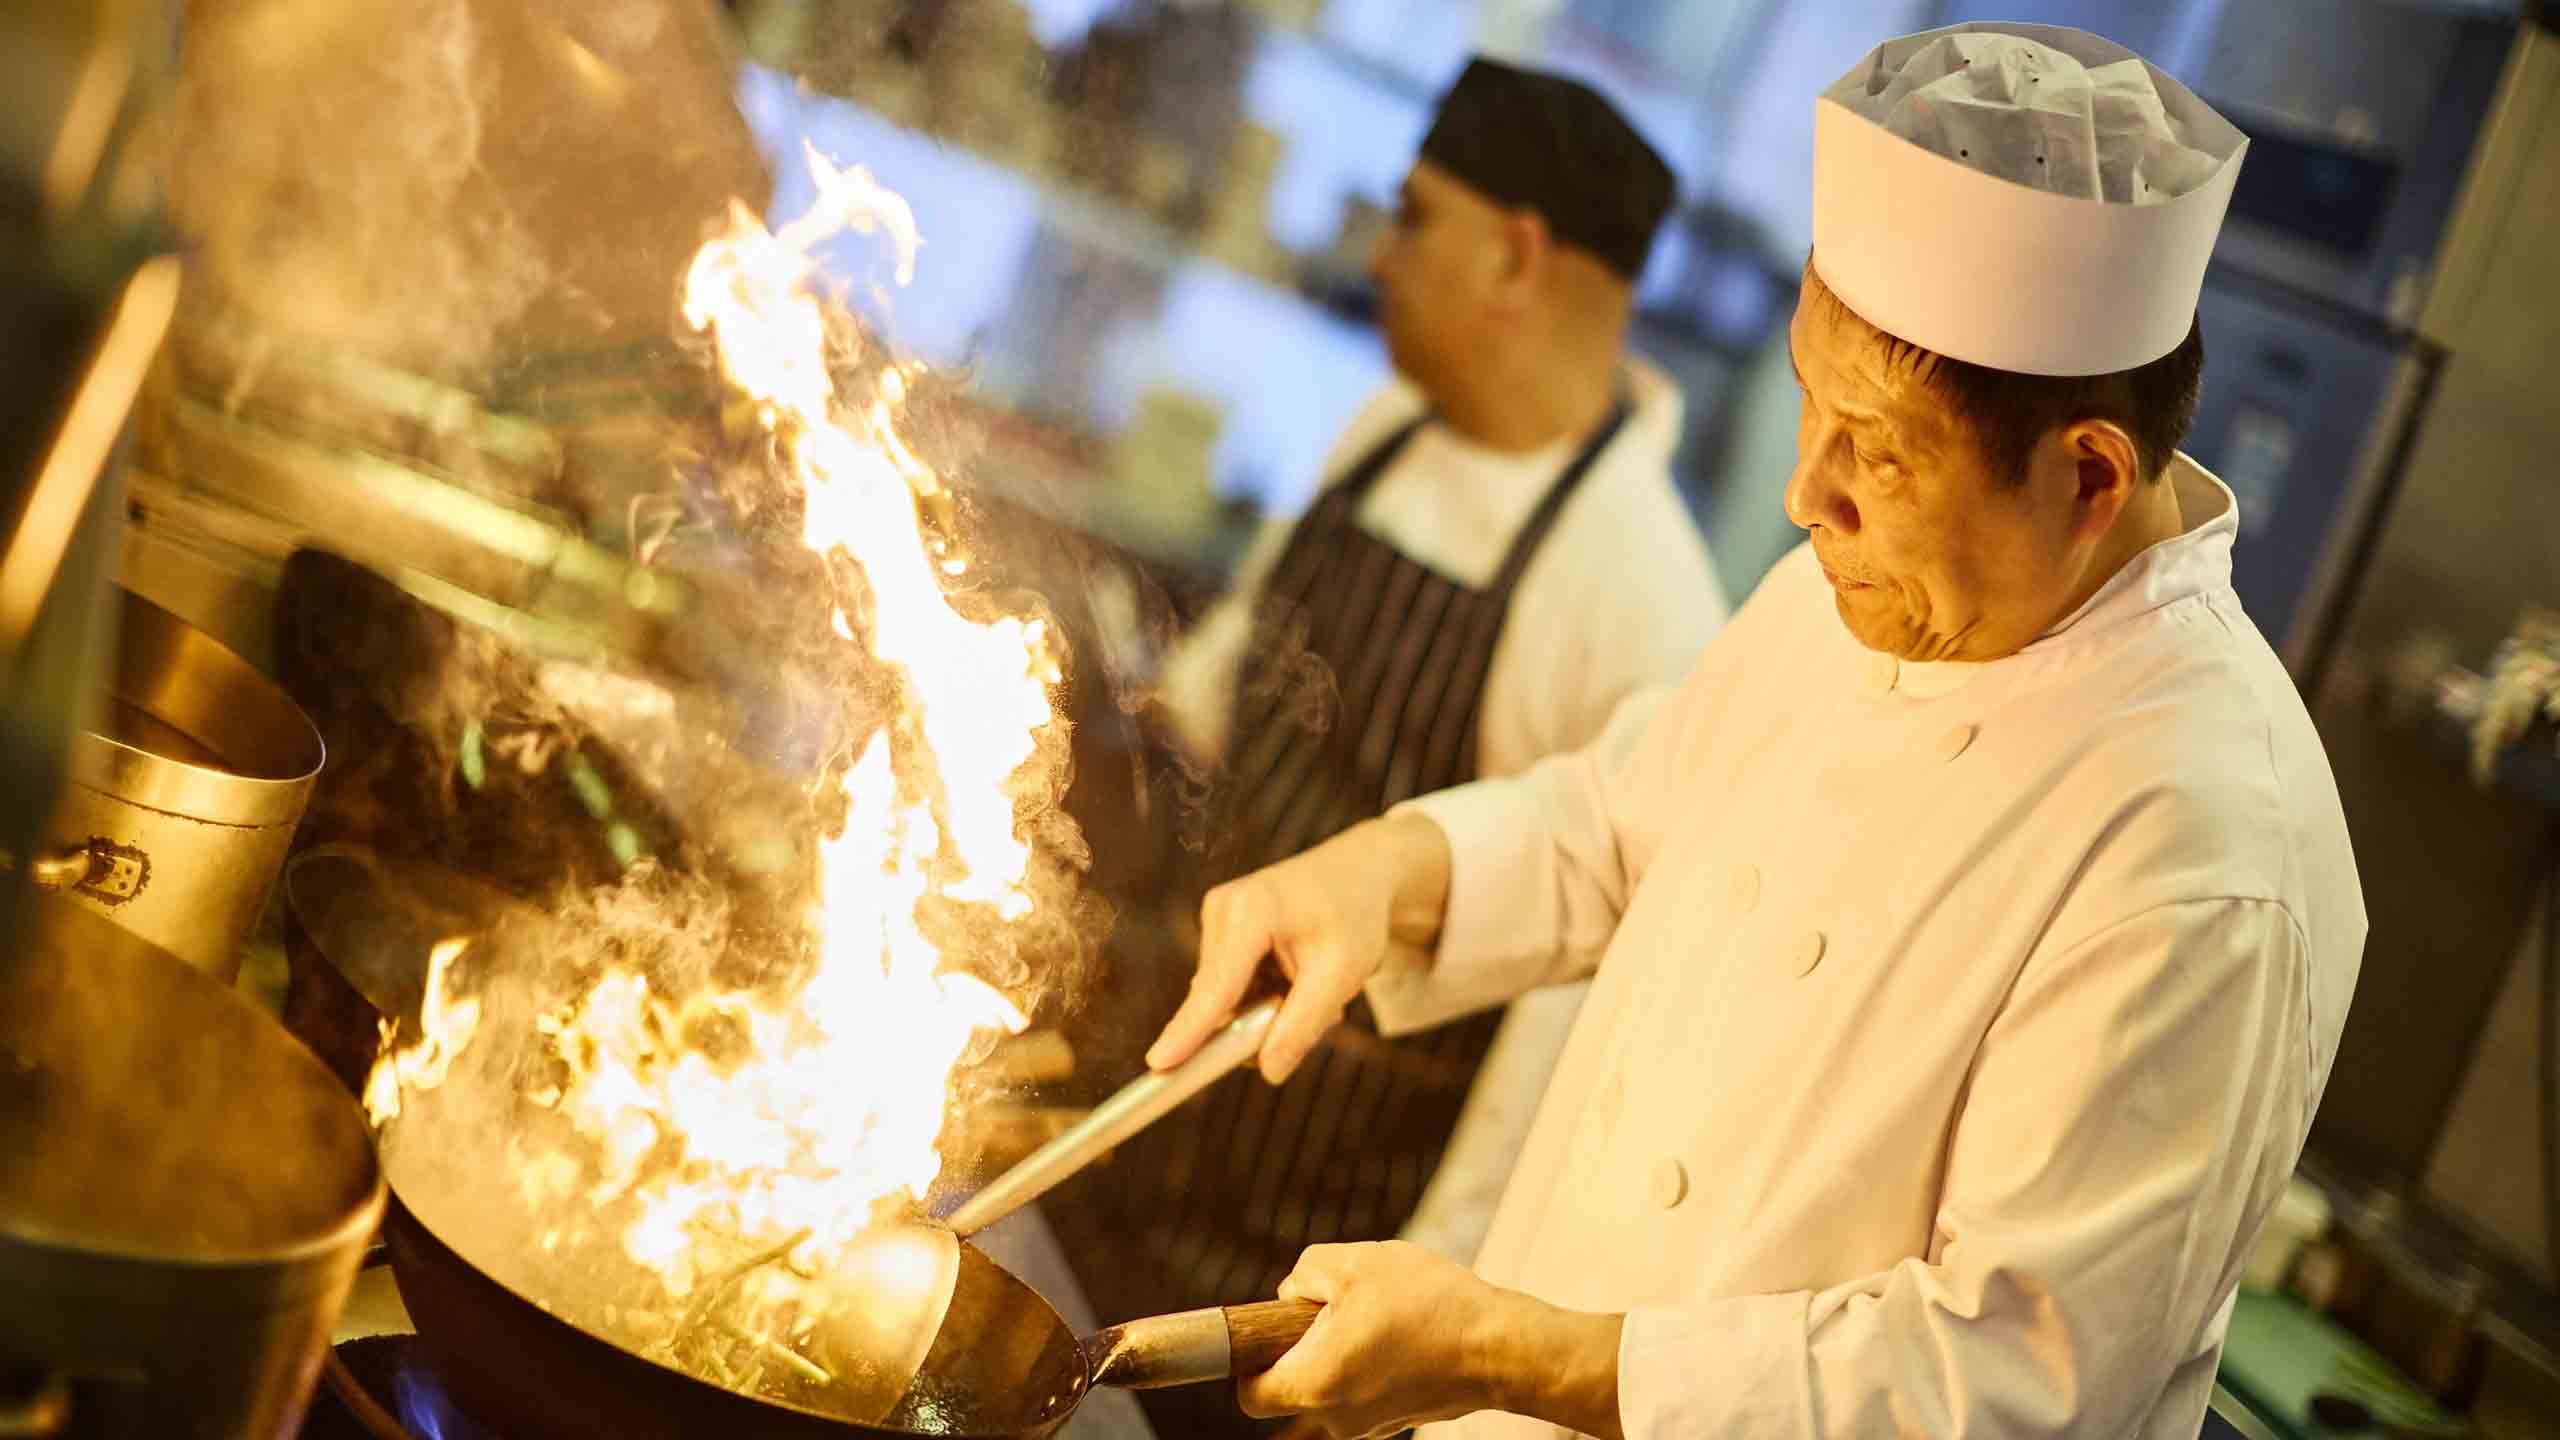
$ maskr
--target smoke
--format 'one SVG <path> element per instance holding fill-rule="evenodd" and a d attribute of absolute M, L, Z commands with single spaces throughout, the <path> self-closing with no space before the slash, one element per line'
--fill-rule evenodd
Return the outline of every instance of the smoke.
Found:
<path fill-rule="evenodd" d="M 540 355 L 639 341 L 692 357 L 716 394 L 707 346 L 680 321 L 679 286 L 696 248 L 733 208 L 761 210 L 771 181 L 729 90 L 733 61 L 708 0 L 387 0 L 198 0 L 189 9 L 170 201 L 191 243 L 198 320 L 470 385 L 526 373 Z M 692 582 L 697 609 L 654 662 L 672 672 L 656 692 L 508 652 L 488 636 L 382 594 L 351 610 L 327 602 L 354 587 L 337 575 L 302 606 L 287 647 L 322 709 L 352 708 L 366 723 L 332 730 L 341 770 L 316 808 L 351 839 L 390 835 L 405 819 L 441 837 L 421 849 L 468 864 L 475 842 L 508 862 L 498 880 L 523 895 L 580 890 L 646 852 L 665 866 L 763 890 L 773 916 L 792 912 L 813 837 L 840 823 L 842 767 L 912 705 L 902 678 L 828 624 L 832 600 L 863 593 L 860 575 L 801 546 L 797 483 L 750 406 L 732 404 L 659 457 L 655 492 L 605 497 L 649 565 Z M 1077 883 L 1087 852 L 1060 803 L 1067 783 L 1067 726 L 1055 724 L 1014 781 L 1013 800 L 1032 859 L 1030 917 L 1006 923 L 964 906 L 938 906 L 930 924 L 958 963 L 1021 995 L 1074 975 L 1093 950 L 1094 919 Z M 966 425 L 945 419 L 944 397 L 960 382 L 903 363 L 838 310 L 828 351 L 841 396 L 900 391 L 896 435 L 927 470 L 954 474 L 966 461 Z M 971 590 L 967 534 L 947 491 L 920 495 L 937 553 L 961 574 L 953 601 L 977 615 L 1037 613 L 1022 597 Z M 230 349 L 239 371 L 212 378 L 235 411 L 261 386 L 257 343 Z M 539 843 L 504 834 L 503 812 L 535 804 L 546 814 Z M 910 789 L 928 785 L 932 759 L 902 741 L 897 764 Z M 879 193 L 845 190 L 853 210 L 896 220 Z M 543 849 L 576 851 L 577 863 L 544 870 Z M 892 232 L 894 272 L 914 258 Z"/>
<path fill-rule="evenodd" d="M 723 370 L 779 378 L 752 403 L 726 407 L 717 441 L 655 510 L 689 517 L 653 533 L 655 556 L 707 599 L 685 628 L 718 636 L 726 723 L 695 738 L 678 692 L 554 664 L 532 674 L 539 694 L 633 757 L 625 769 L 701 803 L 676 808 L 706 817 L 671 864 L 639 863 L 608 884 L 569 883 L 548 897 L 544 920 L 514 926 L 485 983 L 541 990 L 534 1004 L 490 1003 L 465 1069 L 485 1107 L 446 1097 L 423 1112 L 486 1119 L 531 1103 L 573 1123 L 507 1129 L 507 1175 L 545 1254 L 583 1254 L 611 1235 L 680 1302 L 726 1268 L 790 1255 L 820 1270 L 872 1221 L 873 1207 L 931 1193 L 955 1087 L 972 1104 L 984 1087 L 946 1080 L 1027 1009 L 1090 974 L 1100 925 L 1082 884 L 1091 857 L 1068 810 L 1069 728 L 1053 709 L 1062 658 L 1037 598 L 969 581 L 968 540 L 916 413 L 931 376 L 895 360 L 843 309 L 792 302 L 788 259 L 753 222 L 696 265 L 731 283 L 715 294 Z M 797 905 L 748 906 L 729 880 L 742 866 L 718 824 L 741 814 L 815 859 Z M 797 786 L 750 809 L 700 783 L 743 753 Z M 667 1336 L 688 1366 L 707 1332 L 687 1321 Z M 715 1343 L 704 1364 L 751 1363 Z"/>
<path fill-rule="evenodd" d="M 912 644 L 897 664 L 874 653 L 886 603 L 849 549 L 810 550 L 803 473 L 770 405 L 731 397 L 657 460 L 649 491 L 598 507 L 627 524 L 634 557 L 694 599 L 658 648 L 597 665 L 544 660 L 436 612 L 364 568 L 306 551 L 286 567 L 279 658 L 333 750 L 305 839 L 349 839 L 454 865 L 535 903 L 457 961 L 461 996 L 481 1018 L 448 1077 L 401 1113 L 385 1142 L 402 1192 L 466 1256 L 631 1344 L 683 1286 L 605 1259 L 630 1247 L 652 1183 L 738 1185 L 741 1201 L 854 1174 L 826 1135 L 779 1163 L 704 1164 L 679 1131 L 712 1146 L 784 1116 L 914 1128 L 986 1097 L 957 1049 L 991 1044 L 1004 998 L 1035 1014 L 1070 1009 L 1093 975 L 1106 913 L 1084 886 L 1092 855 L 1066 806 L 1072 728 L 1062 717 L 1029 732 L 1029 757 L 990 746 L 1025 865 L 1016 896 L 990 897 L 952 839 L 991 781 L 951 794 L 952 697 L 924 705 L 938 656 Z M 711 219 L 761 208 L 763 180 L 699 24 L 709 7 L 680 0 L 394 0 L 354 7 L 313 0 L 229 0 L 191 16 L 174 208 L 197 245 L 200 321 L 475 389 L 548 353 L 637 339 L 693 362 L 704 392 L 724 394 L 708 348 L 677 328 L 679 285 Z M 824 314 L 826 377 L 851 434 L 897 459 L 948 604 L 964 618 L 1027 637 L 1035 675 L 1068 663 L 1038 597 L 976 578 L 968 517 L 938 481 L 968 460 L 953 378 L 903 362 L 838 305 Z M 580 1120 L 574 1034 L 633 1037 L 623 1074 L 694 1096 L 760 1092 L 765 1108 L 596 1129 Z M 843 883 L 831 841 L 938 835 L 877 875 L 881 917 L 859 906 L 841 936 L 815 922 L 819 889 Z M 711 1202 L 705 1227 L 647 1233 L 676 1246 L 676 1278 L 774 1248 L 773 1216 Z M 831 1071 L 823 1102 L 780 1069 L 760 1090 L 751 1067 L 779 1035 L 785 1053 L 871 1054 Z M 879 1006 L 846 1005 L 844 977 L 875 964 L 910 917 L 928 962 L 875 975 Z M 903 1044 L 916 989 L 943 993 L 950 1049 Z M 262 377 L 252 342 L 223 408 L 254 409 Z M 828 1049 L 789 1029 L 797 1018 L 856 1041 Z"/>
<path fill-rule="evenodd" d="M 674 282 L 688 253 L 733 197 L 760 206 L 770 186 L 746 126 L 728 96 L 730 64 L 715 5 L 694 0 L 372 0 L 193 0 L 188 9 L 171 157 L 170 211 L 190 242 L 189 312 L 225 315 L 260 332 L 354 353 L 413 372 L 471 385 L 512 357 L 670 339 Z"/>
<path fill-rule="evenodd" d="M 286 332 L 405 364 L 424 373 L 471 372 L 550 280 L 549 268 L 518 212 L 479 167 L 491 87 L 482 57 L 487 35 L 468 0 L 385 0 L 357 7 L 302 0 L 196 6 L 189 18 L 171 211 L 195 243 L 193 286 Z"/>

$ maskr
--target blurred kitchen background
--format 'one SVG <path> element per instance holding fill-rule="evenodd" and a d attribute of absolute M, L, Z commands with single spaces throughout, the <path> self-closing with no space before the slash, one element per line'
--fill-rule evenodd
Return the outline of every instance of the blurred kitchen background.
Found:
<path fill-rule="evenodd" d="M 1387 372 L 1365 309 L 1361 264 L 1440 90 L 1473 50 L 1582 75 L 1619 100 L 1679 173 L 1682 202 L 1643 279 L 1638 346 L 1683 383 L 1690 413 L 1679 478 L 1731 587 L 1743 593 L 1792 540 L 1774 499 L 1793 431 L 1779 336 L 1810 239 L 1808 99 L 1872 38 L 1975 15 L 1944 0 L 1164 0 L 884 0 L 838 5 L 743 0 L 746 112 L 780 179 L 776 208 L 789 213 L 808 191 L 794 154 L 802 142 L 867 165 L 911 202 L 929 249 L 894 311 L 897 337 L 928 360 L 971 367 L 981 393 L 1054 434 L 1086 469 L 1067 487 L 1078 518 L 1167 562 L 1218 574 L 1248 515 L 1303 505 L 1338 426 Z M 2515 33 L 2515 5 L 2319 0 L 2009 0 L 2000 16 L 2093 27 L 2142 52 L 2241 119 L 2256 140 L 2205 320 L 2218 361 L 2195 449 L 2243 494 L 2258 552 L 2242 583 L 2262 626 L 2284 636 L 2319 578 L 2320 542 L 2343 502 L 2366 429 L 2410 368 L 2441 237 Z"/>
<path fill-rule="evenodd" d="M 311 366 L 226 300 L 224 258 L 291 242 L 271 220 L 190 204 L 180 164 L 172 214 L 211 227 L 123 484 L 123 582 L 270 668 L 285 558 L 314 533 L 416 569 L 409 593 L 531 645 L 573 650 L 670 607 L 615 566 L 679 528 L 644 502 L 668 462 L 663 417 L 714 408 L 667 327 L 623 322 L 673 304 L 670 272 L 729 193 L 786 218 L 812 194 L 802 147 L 869 169 L 910 205 L 923 243 L 910 285 L 883 287 L 876 246 L 847 250 L 841 279 L 893 342 L 949 379 L 935 435 L 996 572 L 1045 596 L 1073 638 L 1078 810 L 1102 871 L 1152 863 L 1136 835 L 1156 777 L 1129 713 L 1160 641 L 1213 595 L 1257 522 L 1305 504 L 1335 433 L 1388 371 L 1361 268 L 1439 91 L 1474 51 L 1576 73 L 1618 99 L 1679 174 L 1681 203 L 1642 282 L 1636 343 L 1687 395 L 1677 481 L 1737 602 L 1796 538 L 1780 511 L 1796 417 L 1783 331 L 1809 241 L 1810 98 L 1881 37 L 1965 18 L 2083 25 L 2145 53 L 2239 122 L 2253 141 L 2203 302 L 2209 361 L 2192 451 L 2241 496 L 2237 588 L 2311 700 L 2341 781 L 2373 920 L 2361 989 L 2300 1187 L 2235 1318 L 2226 1378 L 2241 1425 L 2288 1437 L 2359 1433 L 2358 1417 L 2411 1434 L 2560 1435 L 2560 747 L 2560 524 L 2560 35 L 2533 0 L 1081 0 L 704 0 L 665 74 L 579 70 L 540 84 L 654 87 L 668 116 L 729 88 L 744 138 L 570 125 L 537 103 L 491 102 L 470 184 L 508 184 L 509 145 L 592 156 L 592 186 L 545 185 L 520 221 L 567 216 L 629 261 L 548 257 L 580 283 L 509 299 L 502 342 L 347 321 Z M 622 153 L 681 158 L 657 190 L 616 184 Z M 538 526 L 494 556 L 447 539 L 492 533 L 493 515 Z M 486 311 L 488 274 L 458 287 L 462 321 Z M 608 596 L 563 619 L 565 575 Z M 245 407 L 223 377 L 263 375 Z"/>

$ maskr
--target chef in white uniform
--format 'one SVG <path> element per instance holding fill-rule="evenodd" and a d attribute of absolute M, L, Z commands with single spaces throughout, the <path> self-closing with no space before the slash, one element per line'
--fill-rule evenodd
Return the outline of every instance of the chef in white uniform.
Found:
<path fill-rule="evenodd" d="M 1327 1305 L 1305 1340 L 1240 1394 L 1248 1411 L 1306 1413 L 1340 1436 L 1448 1420 L 1433 1436 L 2195 1436 L 2245 1255 L 2297 1161 L 2333 1059 L 2365 940 L 2365 915 L 2330 770 L 2296 691 L 2230 589 L 2234 497 L 2175 447 L 2193 411 L 2201 277 L 2246 141 L 2193 95 L 2122 48 L 2080 31 L 2001 24 L 1901 38 L 1875 51 L 1816 104 L 1815 247 L 1789 333 L 1805 396 L 1788 511 L 1810 539 L 1771 574 L 1650 723 L 1527 773 L 1431 796 L 1211 895 L 1195 994 L 1149 1057 L 1169 1064 L 1197 1045 L 1268 958 L 1294 983 L 1261 1065 L 1285 1074 L 1358 992 L 1389 1028 L 1426 1026 L 1596 967 L 1598 977 L 1474 1271 L 1396 1243 L 1310 1249 L 1281 1291 Z"/>

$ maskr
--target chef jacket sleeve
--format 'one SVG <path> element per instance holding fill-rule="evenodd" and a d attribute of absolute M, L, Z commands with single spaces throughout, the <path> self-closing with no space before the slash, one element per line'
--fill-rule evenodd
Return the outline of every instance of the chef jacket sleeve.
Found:
<path fill-rule="evenodd" d="M 1397 808 L 1430 817 L 1447 836 L 1452 852 L 1451 887 L 1435 952 L 1420 965 L 1390 967 L 1372 979 L 1365 992 L 1384 1031 L 1403 1034 L 1502 1003 L 1527 991 L 1591 974 L 1596 968 L 1669 820 L 1680 807 L 1714 803 L 1689 776 L 1693 760 L 1715 746 L 1738 696 L 1754 693 L 1754 680 L 1782 674 L 1800 646 L 1807 618 L 1836 629 L 1830 608 L 1809 609 L 1803 600 L 1823 583 L 1807 545 L 1774 569 L 1704 647 L 1675 691 L 1648 687 L 1622 700 L 1598 738 L 1583 748 L 1550 757 L 1517 774 L 1437 792 Z"/>
<path fill-rule="evenodd" d="M 2042 963 L 2033 956 L 1982 1043 L 1952 1137 L 1928 1255 L 1831 1288 L 1637 1308 L 1626 1317 L 1620 1351 L 1619 1399 L 1629 1440 L 1707 1437 L 2135 1435 L 2177 1366 L 2208 1362 L 2249 1241 L 2295 1164 L 2313 1101 L 2305 937 L 2276 901 L 2224 899 L 2162 905 L 2120 921 Z"/>
<path fill-rule="evenodd" d="M 1641 874 L 1644 851 L 1632 842 L 1645 826 L 1662 785 L 1642 778 L 1667 774 L 1676 726 L 1670 714 L 1690 690 L 1674 693 L 1657 686 L 1636 692 L 1622 702 L 1597 740 L 1580 750 L 1551 757 L 1519 775 L 1444 790 L 1399 807 L 1429 816 L 1447 835 L 1452 853 L 1451 887 L 1436 952 L 1424 965 L 1383 970 L 1365 990 L 1381 1028 L 1390 1035 L 1423 1028 L 1510 1000 L 1529 990 L 1592 973 Z"/>

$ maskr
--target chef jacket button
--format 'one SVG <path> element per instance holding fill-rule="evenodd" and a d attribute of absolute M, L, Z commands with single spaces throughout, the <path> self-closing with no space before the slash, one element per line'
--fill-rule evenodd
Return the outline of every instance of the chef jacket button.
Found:
<path fill-rule="evenodd" d="M 1729 892 L 1732 908 L 1739 914 L 1749 914 L 1756 906 L 1760 893 L 1760 876 L 1755 866 L 1744 864 L 1737 867 L 1731 875 Z"/>
<path fill-rule="evenodd" d="M 1939 738 L 1937 751 L 1942 761 L 1953 761 L 1965 752 L 1978 733 L 1978 727 L 1971 724 L 1961 724 L 1944 732 Z"/>
<path fill-rule="evenodd" d="M 1898 680 L 1899 660 L 1890 654 L 1874 653 L 1869 656 L 1867 680 L 1869 687 L 1876 695 L 1890 694 Z"/>
<path fill-rule="evenodd" d="M 1675 1158 L 1666 1157 L 1655 1165 L 1649 1179 L 1650 1198 L 1662 1209 L 1671 1209 L 1680 1204 L 1687 1194 L 1690 1179 L 1683 1164 Z"/>
<path fill-rule="evenodd" d="M 1806 934 L 1798 943 L 1794 958 L 1799 976 L 1808 975 L 1814 970 L 1824 956 L 1827 945 L 1825 936 L 1818 930 Z"/>

